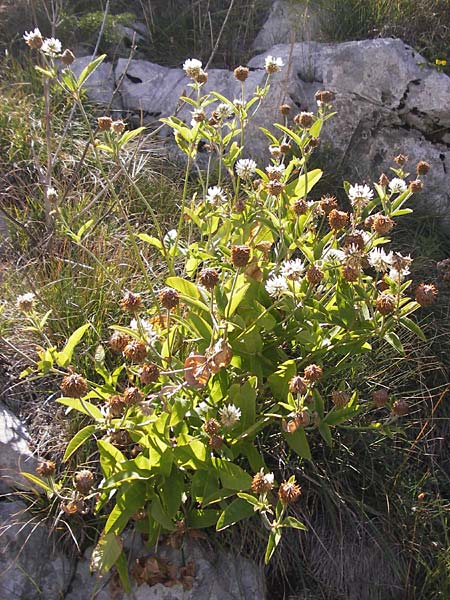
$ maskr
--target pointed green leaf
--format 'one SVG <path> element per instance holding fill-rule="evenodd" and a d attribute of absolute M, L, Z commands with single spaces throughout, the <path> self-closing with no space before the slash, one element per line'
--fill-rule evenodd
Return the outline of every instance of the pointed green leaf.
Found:
<path fill-rule="evenodd" d="M 243 499 L 238 498 L 232 502 L 231 502 L 221 514 L 217 521 L 216 530 L 220 531 L 236 523 L 253 515 L 254 511 L 253 506 Z"/>
<path fill-rule="evenodd" d="M 58 352 L 56 355 L 57 364 L 62 367 L 67 367 L 71 362 L 73 353 L 76 347 L 80 342 L 88 329 L 89 329 L 91 324 L 87 323 L 76 329 L 71 335 L 62 351 Z"/>
<path fill-rule="evenodd" d="M 83 70 L 79 76 L 77 82 L 77 87 L 80 88 L 83 84 L 89 77 L 97 68 L 103 61 L 106 57 L 105 53 L 89 63 Z"/>
<path fill-rule="evenodd" d="M 96 429 L 96 425 L 88 425 L 76 433 L 69 443 L 65 451 L 63 458 L 63 462 L 67 461 L 78 448 L 88 439 L 89 439 Z"/>

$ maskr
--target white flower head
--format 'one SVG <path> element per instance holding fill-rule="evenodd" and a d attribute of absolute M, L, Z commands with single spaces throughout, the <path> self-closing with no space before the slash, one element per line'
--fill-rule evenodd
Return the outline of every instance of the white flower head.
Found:
<path fill-rule="evenodd" d="M 369 252 L 368 256 L 368 260 L 371 266 L 378 272 L 383 273 L 387 271 L 391 268 L 392 252 L 386 253 L 383 248 L 375 248 Z"/>
<path fill-rule="evenodd" d="M 272 276 L 266 281 L 265 288 L 269 295 L 273 297 L 277 297 L 281 295 L 289 289 L 286 277 L 282 276 Z"/>
<path fill-rule="evenodd" d="M 237 98 L 233 99 L 233 105 L 239 110 L 243 108 L 244 106 L 244 102 L 240 99 Z"/>
<path fill-rule="evenodd" d="M 144 334 L 147 344 L 151 345 L 158 339 L 158 335 L 153 326 L 147 319 L 141 318 L 139 324 L 136 319 L 132 319 L 129 326 L 131 330 Z"/>
<path fill-rule="evenodd" d="M 406 183 L 403 179 L 399 178 L 393 178 L 389 183 L 389 188 L 392 194 L 393 193 L 400 194 L 406 191 L 407 187 Z"/>
<path fill-rule="evenodd" d="M 219 409 L 219 413 L 220 419 L 222 426 L 226 428 L 230 428 L 234 426 L 239 420 L 241 416 L 241 410 L 234 405 L 235 404 L 230 404 Z"/>
<path fill-rule="evenodd" d="M 330 248 L 323 254 L 322 258 L 324 263 L 340 264 L 343 260 L 345 257 L 345 252 L 339 249 L 331 248 Z"/>
<path fill-rule="evenodd" d="M 43 42 L 43 38 L 40 30 L 36 27 L 34 31 L 26 32 L 24 33 L 23 38 L 26 44 L 31 48 L 37 49 L 42 47 Z"/>
<path fill-rule="evenodd" d="M 298 281 L 301 277 L 304 271 L 305 267 L 303 262 L 299 258 L 295 258 L 297 259 L 289 260 L 284 262 L 281 268 L 281 275 L 285 278 L 291 280 Z"/>
<path fill-rule="evenodd" d="M 410 273 L 410 271 L 408 267 L 403 267 L 405 268 L 391 268 L 388 275 L 390 279 L 394 281 L 399 284 L 403 282 L 405 279 Z"/>
<path fill-rule="evenodd" d="M 53 38 L 46 38 L 43 43 L 41 48 L 43 53 L 51 57 L 55 57 L 61 53 L 62 49 L 62 45 L 60 40 L 52 37 Z"/>
<path fill-rule="evenodd" d="M 183 65 L 183 69 L 188 77 L 195 79 L 200 73 L 202 69 L 202 62 L 197 59 L 187 59 Z"/>
<path fill-rule="evenodd" d="M 358 208 L 364 208 L 370 201 L 373 197 L 373 192 L 368 185 L 355 184 L 355 185 L 350 186 L 348 194 L 350 200 L 353 207 Z"/>
<path fill-rule="evenodd" d="M 29 292 L 24 294 L 17 297 L 16 304 L 18 308 L 21 312 L 28 313 L 32 311 L 34 307 L 35 293 Z"/>
<path fill-rule="evenodd" d="M 269 151 L 272 157 L 276 159 L 281 157 L 282 155 L 281 149 L 280 146 L 275 145 L 271 145 L 270 147 L 269 145 Z"/>
<path fill-rule="evenodd" d="M 236 167 L 236 172 L 238 176 L 244 179 L 248 179 L 252 177 L 256 171 L 257 165 L 255 161 L 251 159 L 240 159 L 236 162 L 235 169 Z"/>
<path fill-rule="evenodd" d="M 267 73 L 272 74 L 280 71 L 281 69 L 284 65 L 282 58 L 269 55 L 265 59 L 265 69 Z"/>
<path fill-rule="evenodd" d="M 227 200 L 226 195 L 223 189 L 219 186 L 215 186 L 208 188 L 208 192 L 206 196 L 206 201 L 214 206 L 218 206 L 223 204 Z"/>
<path fill-rule="evenodd" d="M 221 103 L 219 104 L 218 104 L 214 111 L 214 114 L 220 119 L 224 119 L 232 117 L 234 114 L 233 108 L 228 104 L 226 103 Z"/>

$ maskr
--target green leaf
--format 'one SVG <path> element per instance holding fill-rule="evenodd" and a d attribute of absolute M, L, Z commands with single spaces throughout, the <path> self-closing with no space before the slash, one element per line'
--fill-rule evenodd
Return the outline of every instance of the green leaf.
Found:
<path fill-rule="evenodd" d="M 133 130 L 127 131 L 123 133 L 118 143 L 120 148 L 121 148 L 127 143 L 133 139 L 143 131 L 147 128 L 143 126 L 137 128 Z"/>
<path fill-rule="evenodd" d="M 63 462 L 67 461 L 78 448 L 93 434 L 96 429 L 96 425 L 88 425 L 76 433 L 69 443 L 65 451 L 63 458 Z"/>
<path fill-rule="evenodd" d="M 74 398 L 62 397 L 57 399 L 57 402 L 64 405 L 69 407 L 91 417 L 92 418 L 97 421 L 103 421 L 104 419 L 103 415 L 98 407 L 85 400 Z"/>
<path fill-rule="evenodd" d="M 110 443 L 105 440 L 97 440 L 97 446 L 99 451 L 100 457 L 100 462 L 105 478 L 111 477 L 111 474 L 117 470 L 117 466 L 126 461 L 126 459 L 122 452 Z"/>
<path fill-rule="evenodd" d="M 107 533 L 103 532 L 92 554 L 91 563 L 91 570 L 99 573 L 100 576 L 109 572 L 119 558 L 122 552 L 122 543 L 119 536 L 111 532 Z"/>
<path fill-rule="evenodd" d="M 229 389 L 229 398 L 232 404 L 241 410 L 241 418 L 239 424 L 241 430 L 245 430 L 252 426 L 255 422 L 256 416 L 256 383 L 257 385 L 256 377 L 252 377 L 242 385 L 236 384 L 231 385 Z"/>
<path fill-rule="evenodd" d="M 402 317 L 400 320 L 400 324 L 420 338 L 422 341 L 426 341 L 426 337 L 423 331 L 419 326 L 419 325 L 412 320 L 407 317 Z"/>
<path fill-rule="evenodd" d="M 228 302 L 227 306 L 225 310 L 225 314 L 227 317 L 231 317 L 237 309 L 243 300 L 251 284 L 246 283 L 239 288 L 240 289 L 235 290 L 233 294 L 230 298 Z"/>
<path fill-rule="evenodd" d="M 248 518 L 254 514 L 253 506 L 243 499 L 239 498 L 230 503 L 217 519 L 216 530 L 220 531 L 236 523 L 241 520 Z"/>
<path fill-rule="evenodd" d="M 305 197 L 312 189 L 321 178 L 323 174 L 323 171 L 319 169 L 315 169 L 299 176 L 298 180 L 295 187 L 294 193 L 295 197 L 300 198 Z"/>
<path fill-rule="evenodd" d="M 121 583 L 123 588 L 126 593 L 131 593 L 131 584 L 129 576 L 127 560 L 124 552 L 122 551 L 120 555 L 115 564 Z"/>
<path fill-rule="evenodd" d="M 385 333 L 384 338 L 398 353 L 403 354 L 404 354 L 404 349 L 402 343 L 396 333 L 392 332 L 389 332 Z"/>
<path fill-rule="evenodd" d="M 193 509 L 188 513 L 186 518 L 188 527 L 194 529 L 199 529 L 211 527 L 216 525 L 218 518 L 220 514 L 220 511 L 215 509 Z"/>
<path fill-rule="evenodd" d="M 275 550 L 281 539 L 281 532 L 279 529 L 275 529 L 270 532 L 268 542 L 266 549 L 265 556 L 265 564 L 268 564 Z"/>
<path fill-rule="evenodd" d="M 138 238 L 147 243 L 155 247 L 161 251 L 164 249 L 162 242 L 158 239 L 154 237 L 144 233 L 139 233 L 141 234 L 136 234 Z"/>
<path fill-rule="evenodd" d="M 103 54 L 87 65 L 83 70 L 79 76 L 77 82 L 77 87 L 80 88 L 83 84 L 89 77 L 97 68 L 103 61 L 106 57 L 106 54 Z"/>
<path fill-rule="evenodd" d="M 52 494 L 53 492 L 50 486 L 43 480 L 37 476 L 33 474 L 21 471 L 20 474 L 21 475 L 30 481 L 34 484 L 41 488 L 49 494 Z"/>
<path fill-rule="evenodd" d="M 307 438 L 306 434 L 303 428 L 298 428 L 295 432 L 291 433 L 283 432 L 283 436 L 286 441 L 291 449 L 295 451 L 297 455 L 305 459 L 310 460 L 312 459 L 311 452 Z"/>
<path fill-rule="evenodd" d="M 150 513 L 152 516 L 161 526 L 170 531 L 175 529 L 175 525 L 173 524 L 172 520 L 163 507 L 159 497 L 155 496 L 151 503 Z"/>
<path fill-rule="evenodd" d="M 242 499 L 249 503 L 253 506 L 258 510 L 265 508 L 265 504 L 250 494 L 244 493 L 238 493 L 237 496 Z"/>
<path fill-rule="evenodd" d="M 136 481 L 131 483 L 125 483 L 118 492 L 116 496 L 116 504 L 109 515 L 108 519 L 105 526 L 105 533 L 111 532 L 119 535 L 126 526 L 132 515 L 145 504 L 146 498 L 145 490 L 147 485 L 141 481 Z"/>
<path fill-rule="evenodd" d="M 273 394 L 277 400 L 285 401 L 286 400 L 289 388 L 289 381 L 296 373 L 296 366 L 294 360 L 288 360 L 278 366 L 277 370 L 273 374 L 268 377 L 269 384 Z"/>
<path fill-rule="evenodd" d="M 330 427 L 324 422 L 322 422 L 319 426 L 318 428 L 321 435 L 324 440 L 329 447 L 333 446 L 332 445 L 332 437 Z"/>
<path fill-rule="evenodd" d="M 62 351 L 56 354 L 56 360 L 58 365 L 62 367 L 66 367 L 70 364 L 72 357 L 74 351 L 77 345 L 79 344 L 86 332 L 91 326 L 89 323 L 87 323 L 76 329 L 69 338 L 65 346 Z"/>
<path fill-rule="evenodd" d="M 302 523 L 295 518 L 293 517 L 286 517 L 283 521 L 282 523 L 283 527 L 289 527 L 305 531 L 307 531 L 307 527 Z"/>
<path fill-rule="evenodd" d="M 240 491 L 249 489 L 252 481 L 252 477 L 237 465 L 233 463 L 220 458 L 212 458 L 211 460 L 214 468 L 216 471 L 222 483 L 223 487 L 232 490 L 236 490 Z"/>

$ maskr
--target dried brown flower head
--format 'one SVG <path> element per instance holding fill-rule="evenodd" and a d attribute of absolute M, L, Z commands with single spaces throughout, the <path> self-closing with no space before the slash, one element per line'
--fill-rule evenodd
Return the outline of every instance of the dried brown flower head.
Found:
<path fill-rule="evenodd" d="M 192 354 L 185 359 L 184 366 L 184 377 L 186 382 L 191 386 L 196 388 L 200 388 L 205 386 L 211 374 L 211 372 L 207 362 L 207 356 Z"/>
<path fill-rule="evenodd" d="M 142 385 L 147 385 L 155 382 L 158 380 L 160 372 L 158 366 L 154 363 L 145 363 L 139 370 L 138 374 Z"/>
<path fill-rule="evenodd" d="M 361 274 L 361 268 L 357 266 L 353 266 L 347 264 L 343 266 L 341 270 L 343 279 L 346 281 L 351 283 L 356 282 Z"/>
<path fill-rule="evenodd" d="M 377 233 L 381 235 L 388 233 L 391 231 L 395 224 L 395 222 L 387 216 L 382 214 L 379 214 L 374 217 L 372 225 L 372 229 Z"/>
<path fill-rule="evenodd" d="M 107 406 L 108 412 L 110 416 L 116 418 L 120 417 L 123 413 L 124 409 L 126 405 L 122 396 L 118 395 L 112 395 L 107 400 Z"/>
<path fill-rule="evenodd" d="M 134 405 L 142 401 L 143 397 L 141 393 L 138 388 L 134 387 L 129 387 L 124 391 L 123 398 L 125 404 L 130 405 Z"/>
<path fill-rule="evenodd" d="M 345 247 L 356 246 L 359 250 L 363 250 L 365 245 L 365 241 L 363 235 L 360 233 L 349 233 L 345 238 L 343 243 Z"/>
<path fill-rule="evenodd" d="M 297 484 L 293 482 L 288 481 L 280 484 L 278 492 L 278 496 L 281 502 L 286 505 L 292 504 L 297 501 L 301 494 L 301 488 Z"/>
<path fill-rule="evenodd" d="M 350 399 L 350 395 L 347 392 L 339 390 L 333 390 L 332 393 L 332 399 L 333 403 L 337 408 L 341 408 L 345 407 L 348 403 Z"/>
<path fill-rule="evenodd" d="M 272 490 L 273 488 L 274 477 L 272 473 L 266 474 L 263 472 L 263 468 L 259 472 L 254 475 L 251 486 L 251 491 L 254 493 L 259 495 L 266 494 Z"/>
<path fill-rule="evenodd" d="M 389 399 L 389 394 L 388 390 L 384 389 L 378 389 L 380 390 L 375 390 L 372 394 L 372 399 L 376 405 L 377 407 L 381 407 L 387 403 Z"/>
<path fill-rule="evenodd" d="M 334 230 L 338 230 L 343 228 L 347 225 L 349 217 L 348 212 L 340 211 L 336 209 L 332 209 L 328 215 L 328 219 L 330 227 Z"/>
<path fill-rule="evenodd" d="M 208 79 L 208 75 L 206 71 L 200 70 L 200 72 L 195 76 L 195 80 L 197 83 L 202 85 L 202 84 L 206 83 Z"/>
<path fill-rule="evenodd" d="M 291 107 L 289 104 L 285 103 L 282 104 L 281 104 L 279 108 L 282 115 L 284 116 L 288 116 L 290 112 L 291 108 Z"/>
<path fill-rule="evenodd" d="M 429 306 L 434 303 L 436 298 L 438 294 L 438 290 L 434 284 L 428 284 L 421 282 L 417 288 L 415 294 L 415 299 L 420 305 L 424 307 Z"/>
<path fill-rule="evenodd" d="M 75 58 L 75 56 L 71 50 L 69 49 L 65 49 L 60 58 L 61 58 L 62 63 L 66 65 L 70 65 L 74 62 Z"/>
<path fill-rule="evenodd" d="M 126 334 L 119 331 L 115 331 L 111 336 L 109 340 L 109 345 L 111 349 L 118 352 L 122 352 L 129 342 L 131 338 Z"/>
<path fill-rule="evenodd" d="M 126 292 L 120 302 L 121 307 L 123 311 L 134 313 L 139 311 L 142 307 L 142 299 L 140 294 L 135 294 L 131 292 Z"/>
<path fill-rule="evenodd" d="M 126 125 L 124 121 L 122 120 L 116 120 L 118 121 L 113 121 L 111 124 L 111 129 L 114 133 L 118 135 L 122 134 L 125 129 Z"/>
<path fill-rule="evenodd" d="M 221 448 L 223 444 L 223 439 L 221 436 L 217 435 L 212 435 L 209 440 L 209 445 L 213 450 L 217 450 Z"/>
<path fill-rule="evenodd" d="M 403 166 L 408 160 L 408 156 L 401 154 L 400 154 L 393 158 L 395 163 L 399 165 L 399 166 Z"/>
<path fill-rule="evenodd" d="M 199 276 L 199 283 L 208 290 L 211 291 L 216 286 L 219 281 L 219 273 L 216 269 L 212 268 L 205 268 L 200 271 Z"/>
<path fill-rule="evenodd" d="M 209 418 L 205 423 L 203 427 L 204 431 L 210 436 L 217 434 L 220 430 L 221 426 L 219 422 L 215 419 L 213 418 Z"/>
<path fill-rule="evenodd" d="M 45 460 L 40 463 L 36 469 L 36 471 L 40 476 L 47 477 L 51 477 L 53 476 L 55 472 L 56 466 L 55 462 L 54 462 L 50 460 Z"/>
<path fill-rule="evenodd" d="M 309 283 L 313 285 L 320 283 L 324 276 L 324 273 L 318 267 L 314 266 L 313 266 L 308 269 L 306 273 L 306 277 Z"/>
<path fill-rule="evenodd" d="M 306 145 L 306 149 L 308 150 L 313 149 L 319 146 L 320 142 L 320 139 L 317 137 L 311 137 L 308 141 Z"/>
<path fill-rule="evenodd" d="M 391 294 L 383 292 L 378 297 L 376 301 L 376 307 L 379 312 L 383 315 L 388 315 L 395 311 L 396 305 L 396 298 Z"/>
<path fill-rule="evenodd" d="M 335 94 L 332 92 L 328 90 L 320 90 L 315 93 L 314 99 L 315 97 L 316 102 L 320 102 L 326 104 L 328 104 L 332 102 L 335 98 Z"/>
<path fill-rule="evenodd" d="M 211 355 L 208 359 L 207 363 L 212 373 L 217 373 L 221 369 L 226 367 L 230 364 L 233 357 L 233 353 L 232 349 L 230 345 L 227 341 L 223 339 L 219 339 L 214 346 L 213 351 Z"/>
<path fill-rule="evenodd" d="M 423 187 L 423 183 L 420 179 L 416 179 L 416 180 L 411 181 L 409 185 L 409 188 L 412 193 L 418 193 L 422 191 Z"/>
<path fill-rule="evenodd" d="M 294 422 L 297 428 L 300 427 L 307 427 L 310 423 L 311 418 L 310 414 L 308 410 L 302 410 L 297 413 L 296 414 L 294 418 Z"/>
<path fill-rule="evenodd" d="M 427 162 L 422 160 L 417 163 L 416 168 L 416 172 L 419 177 L 424 175 L 427 174 L 430 168 L 430 164 Z"/>
<path fill-rule="evenodd" d="M 80 398 L 88 393 L 88 385 L 86 379 L 80 375 L 74 372 L 64 377 L 61 383 L 61 389 L 64 395 L 68 397 L 75 398 Z"/>
<path fill-rule="evenodd" d="M 292 145 L 290 143 L 284 142 L 280 144 L 280 150 L 282 154 L 288 154 L 291 149 L 292 149 Z"/>
<path fill-rule="evenodd" d="M 162 289 L 159 293 L 159 300 L 162 307 L 168 310 L 175 308 L 179 305 L 179 295 L 178 291 L 169 287 L 167 287 Z"/>
<path fill-rule="evenodd" d="M 243 82 L 248 78 L 249 72 L 249 67 L 239 66 L 234 69 L 234 76 L 238 81 Z"/>
<path fill-rule="evenodd" d="M 76 473 L 75 478 L 75 486 L 77 490 L 80 494 L 84 495 L 88 495 L 93 486 L 94 482 L 94 478 L 93 474 L 90 470 L 84 469 Z"/>
<path fill-rule="evenodd" d="M 249 246 L 245 245 L 233 245 L 231 248 L 231 263 L 236 267 L 243 267 L 247 265 L 249 261 L 250 257 L 250 250 Z"/>
<path fill-rule="evenodd" d="M 289 391 L 292 393 L 297 393 L 304 394 L 307 390 L 307 385 L 308 385 L 304 378 L 299 375 L 295 375 L 290 379 L 289 384 Z"/>
<path fill-rule="evenodd" d="M 382 173 L 379 178 L 379 185 L 383 187 L 387 187 L 388 186 L 390 181 L 386 174 L 384 173 Z"/>
<path fill-rule="evenodd" d="M 338 208 L 338 203 L 336 197 L 331 195 L 324 195 L 321 199 L 319 204 L 321 209 L 326 214 L 324 215 L 329 215 L 333 210 L 337 210 Z"/>
<path fill-rule="evenodd" d="M 308 203 L 303 199 L 299 199 L 294 202 L 292 208 L 294 212 L 297 216 L 299 216 L 305 214 L 308 210 Z"/>
<path fill-rule="evenodd" d="M 310 128 L 314 122 L 314 114 L 310 112 L 301 112 L 295 116 L 293 120 L 295 124 L 296 124 L 304 128 Z"/>
<path fill-rule="evenodd" d="M 318 365 L 314 364 L 310 364 L 304 368 L 304 377 L 308 382 L 312 383 L 317 381 L 322 377 L 323 373 L 323 372 L 322 368 Z"/>
<path fill-rule="evenodd" d="M 409 411 L 409 405 L 407 401 L 403 399 L 398 399 L 393 403 L 392 408 L 392 413 L 397 416 L 401 417 L 407 415 Z"/>
<path fill-rule="evenodd" d="M 273 195 L 277 196 L 283 193 L 285 186 L 282 182 L 275 180 L 270 180 L 268 183 L 268 192 Z"/>
<path fill-rule="evenodd" d="M 127 359 L 133 362 L 140 363 L 144 361 L 146 357 L 147 353 L 147 347 L 145 343 L 141 341 L 135 339 L 131 339 L 125 347 L 123 351 L 124 354 Z"/>

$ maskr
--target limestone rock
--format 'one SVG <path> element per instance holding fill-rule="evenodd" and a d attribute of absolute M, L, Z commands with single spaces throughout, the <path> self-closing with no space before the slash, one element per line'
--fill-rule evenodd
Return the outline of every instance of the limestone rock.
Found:
<path fill-rule="evenodd" d="M 49 532 L 45 524 L 39 522 L 39 517 L 34 517 L 26 511 L 26 507 L 23 502 L 0 502 L 0 598 L 7 600 L 59 600 L 63 598 L 72 574 L 73 566 L 69 558 L 60 551 L 54 549 L 52 540 L 49 536 Z"/>
<path fill-rule="evenodd" d="M 32 454 L 29 444 L 29 437 L 25 427 L 21 421 L 2 404 L 0 402 L 0 493 L 7 493 L 11 488 L 26 489 L 33 489 L 32 484 L 24 477 L 19 474 L 22 471 L 34 473 L 39 461 Z"/>

